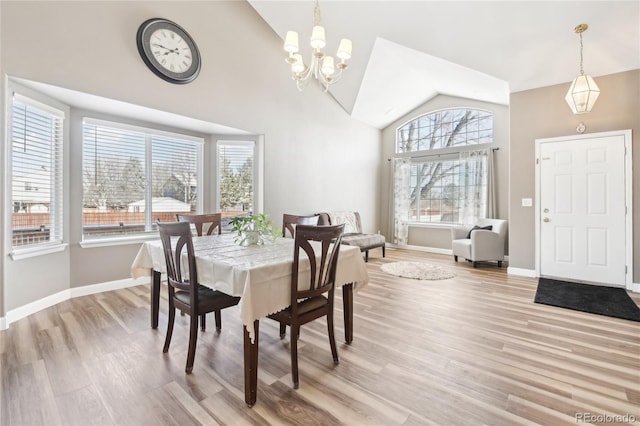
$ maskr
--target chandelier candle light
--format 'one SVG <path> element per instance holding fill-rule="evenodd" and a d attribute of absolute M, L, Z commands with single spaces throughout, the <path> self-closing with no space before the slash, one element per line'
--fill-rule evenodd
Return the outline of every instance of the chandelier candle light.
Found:
<path fill-rule="evenodd" d="M 291 67 L 292 79 L 296 81 L 297 88 L 301 91 L 305 88 L 312 75 L 320 83 L 323 88 L 324 92 L 327 92 L 330 85 L 335 83 L 340 79 L 343 70 L 347 68 L 346 60 L 351 59 L 352 47 L 352 43 L 350 39 L 343 38 L 340 42 L 336 55 L 340 62 L 336 65 L 333 57 L 325 55 L 322 49 L 326 46 L 325 33 L 324 27 L 320 26 L 320 10 L 318 0 L 316 0 L 314 10 L 314 24 L 310 44 L 312 51 L 311 60 L 309 66 L 305 64 L 299 51 L 298 33 L 294 31 L 288 31 L 285 38 L 284 49 L 289 54 L 285 60 Z"/>
<path fill-rule="evenodd" d="M 584 74 L 583 65 L 583 50 L 582 33 L 588 29 L 588 24 L 581 24 L 575 27 L 575 33 L 580 35 L 580 75 L 574 79 L 569 89 L 565 98 L 574 114 L 580 114 L 587 113 L 591 111 L 600 93 L 599 88 L 591 76 Z"/>

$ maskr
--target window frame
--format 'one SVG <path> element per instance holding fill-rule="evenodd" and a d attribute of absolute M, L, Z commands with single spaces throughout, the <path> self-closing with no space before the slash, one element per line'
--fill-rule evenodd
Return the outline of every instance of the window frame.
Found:
<path fill-rule="evenodd" d="M 13 110 L 14 100 L 58 117 L 60 121 L 61 133 L 60 138 L 56 141 L 59 158 L 56 163 L 59 182 L 55 186 L 56 198 L 55 221 L 59 230 L 59 237 L 54 241 L 47 241 L 17 246 L 13 246 L 13 227 L 12 223 L 13 207 L 13 172 L 5 181 L 5 194 L 9 195 L 5 198 L 5 249 L 12 260 L 19 260 L 64 251 L 68 245 L 69 235 L 69 227 L 68 210 L 69 200 L 68 187 L 69 181 L 68 172 L 69 156 L 70 112 L 69 106 L 13 81 L 8 79 L 5 101 L 7 140 L 5 148 L 3 165 L 7 171 L 13 171 Z"/>
<path fill-rule="evenodd" d="M 393 158 L 404 158 L 410 160 L 411 164 L 419 164 L 433 162 L 458 160 L 461 153 L 468 152 L 490 148 L 495 145 L 495 115 L 493 111 L 481 108 L 467 107 L 455 107 L 443 108 L 426 112 L 416 116 L 404 122 L 397 127 L 395 131 L 394 148 Z M 491 142 L 486 142 L 452 146 L 450 147 L 398 152 L 401 131 L 409 124 L 428 116 L 446 111 L 459 111 L 457 110 L 467 111 L 471 110 L 491 116 Z M 463 225 L 461 222 L 449 222 L 418 220 L 413 220 L 408 217 L 407 222 L 411 227 L 434 228 L 450 228 Z M 393 192 L 395 195 L 395 186 Z"/>
<path fill-rule="evenodd" d="M 154 138 L 162 138 L 177 139 L 194 143 L 196 148 L 196 179 L 197 183 L 196 194 L 196 208 L 195 213 L 202 213 L 203 209 L 204 179 L 203 173 L 204 169 L 204 153 L 205 137 L 192 135 L 175 131 L 168 131 L 146 126 L 135 125 L 119 121 L 107 120 L 86 116 L 81 118 L 81 125 L 82 143 L 80 164 L 83 170 L 85 165 L 84 146 L 84 132 L 86 124 L 102 126 L 119 130 L 143 134 L 145 139 L 144 158 L 145 187 L 144 192 L 146 207 L 151 205 L 152 189 L 150 184 L 152 180 L 153 162 L 152 142 Z M 85 192 L 82 191 L 80 210 L 80 246 L 84 248 L 109 246 L 134 243 L 158 238 L 155 226 L 152 222 L 152 208 L 145 208 L 145 230 L 141 232 L 133 232 L 115 235 L 86 235 L 84 231 L 84 221 L 83 217 Z"/>

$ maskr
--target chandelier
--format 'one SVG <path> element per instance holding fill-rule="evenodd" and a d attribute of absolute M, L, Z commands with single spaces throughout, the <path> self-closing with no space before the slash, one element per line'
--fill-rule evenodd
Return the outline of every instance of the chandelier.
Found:
<path fill-rule="evenodd" d="M 575 33 L 579 34 L 580 38 L 580 75 L 574 79 L 566 95 L 565 100 L 569 105 L 574 114 L 580 114 L 587 113 L 591 111 L 600 93 L 599 89 L 592 77 L 584 74 L 583 65 L 583 50 L 582 33 L 588 29 L 588 24 L 581 24 L 575 27 Z"/>
<path fill-rule="evenodd" d="M 332 56 L 328 56 L 321 50 L 326 46 L 325 33 L 324 27 L 321 26 L 320 11 L 318 0 L 316 0 L 314 10 L 314 22 L 310 44 L 312 51 L 311 59 L 308 66 L 305 64 L 299 51 L 298 33 L 294 31 L 288 31 L 285 38 L 284 49 L 288 53 L 288 57 L 284 60 L 290 65 L 291 69 L 292 79 L 296 81 L 297 88 L 301 91 L 306 87 L 312 76 L 321 84 L 324 92 L 327 92 L 330 85 L 336 83 L 341 77 L 343 70 L 347 68 L 346 60 L 351 59 L 352 47 L 351 39 L 341 39 L 336 55 L 339 60 L 337 65 Z"/>

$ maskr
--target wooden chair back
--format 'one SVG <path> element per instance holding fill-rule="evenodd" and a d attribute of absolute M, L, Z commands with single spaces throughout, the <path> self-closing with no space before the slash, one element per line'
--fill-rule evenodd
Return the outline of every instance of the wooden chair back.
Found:
<path fill-rule="evenodd" d="M 193 307 L 198 306 L 197 275 L 197 270 L 195 258 L 190 224 L 186 222 L 168 222 L 166 223 L 156 222 L 158 227 L 163 248 L 166 264 L 169 295 L 170 299 L 174 297 L 175 290 L 190 292 L 190 305 Z M 187 254 L 187 267 L 188 271 L 183 271 L 184 266 L 182 260 L 183 252 L 186 248 Z"/>
<path fill-rule="evenodd" d="M 328 292 L 333 292 L 335 285 L 335 279 L 338 257 L 344 228 L 344 224 L 325 226 L 297 225 L 295 234 L 294 257 L 292 266 L 291 305 L 294 316 L 298 301 L 318 296 Z M 300 266 L 303 261 L 308 261 L 309 267 L 309 283 L 300 281 Z M 317 259 L 318 254 L 311 243 L 312 240 L 320 243 L 320 260 Z M 329 299 L 333 299 L 332 294 Z"/>
<path fill-rule="evenodd" d="M 319 217 L 318 215 L 309 215 L 303 216 L 299 215 L 283 214 L 282 236 L 286 238 L 287 230 L 292 238 L 295 236 L 295 226 L 300 225 L 317 225 Z"/>
<path fill-rule="evenodd" d="M 211 235 L 217 227 L 218 233 L 219 235 L 222 231 L 221 220 L 221 213 L 210 213 L 208 214 L 176 214 L 177 222 L 186 222 L 190 224 L 194 224 L 198 236 Z M 202 233 L 206 230 L 205 234 Z"/>

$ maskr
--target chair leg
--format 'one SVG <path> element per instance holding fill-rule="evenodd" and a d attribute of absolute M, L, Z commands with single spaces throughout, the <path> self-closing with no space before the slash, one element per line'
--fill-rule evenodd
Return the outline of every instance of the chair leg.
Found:
<path fill-rule="evenodd" d="M 454 261 L 457 262 L 458 262 L 458 256 L 456 255 L 454 255 Z"/>
<path fill-rule="evenodd" d="M 502 267 L 502 261 L 498 261 L 497 264 L 498 262 L 498 267 Z"/>
<path fill-rule="evenodd" d="M 206 314 L 201 314 L 200 317 L 201 329 L 203 332 L 206 331 Z"/>
<path fill-rule="evenodd" d="M 368 262 L 368 257 L 369 251 L 367 250 L 365 250 L 365 262 Z"/>
<path fill-rule="evenodd" d="M 221 330 L 221 310 L 217 310 L 215 312 L 214 310 L 215 319 L 216 329 L 219 333 Z"/>
<path fill-rule="evenodd" d="M 297 344 L 300 326 L 292 324 L 290 332 L 291 338 L 290 340 L 291 344 L 291 358 L 292 378 L 294 390 L 299 388 L 298 361 L 297 350 Z"/>
<path fill-rule="evenodd" d="M 284 323 L 280 323 L 280 339 L 284 339 L 286 335 L 286 324 Z"/>
<path fill-rule="evenodd" d="M 195 356 L 196 347 L 198 332 L 198 315 L 192 315 L 190 321 L 190 331 L 188 351 L 187 361 L 185 371 L 188 375 L 192 373 Z"/>
<path fill-rule="evenodd" d="M 386 256 L 385 251 L 386 247 L 384 244 L 382 247 L 382 254 L 383 258 Z"/>
<path fill-rule="evenodd" d="M 334 329 L 333 316 L 333 312 L 329 312 L 327 315 L 327 321 L 328 333 L 334 364 L 337 365 L 339 364 L 339 360 L 335 338 Z"/>
<path fill-rule="evenodd" d="M 168 321 L 166 334 L 165 341 L 163 349 L 163 353 L 169 352 L 168 351 L 172 336 L 173 329 L 175 320 L 175 307 L 171 304 L 170 303 Z"/>

